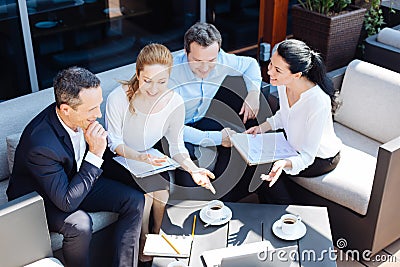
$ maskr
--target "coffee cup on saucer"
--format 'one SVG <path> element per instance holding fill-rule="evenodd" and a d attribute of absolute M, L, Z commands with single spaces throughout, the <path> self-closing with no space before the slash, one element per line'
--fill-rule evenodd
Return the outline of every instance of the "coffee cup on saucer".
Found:
<path fill-rule="evenodd" d="M 206 215 L 210 218 L 221 218 L 223 215 L 224 202 L 217 200 L 213 200 L 209 202 L 207 206 Z"/>
<path fill-rule="evenodd" d="M 278 227 L 281 228 L 282 232 L 287 235 L 291 235 L 295 233 L 299 226 L 302 220 L 300 216 L 291 214 L 286 214 L 282 216 L 279 221 Z"/>

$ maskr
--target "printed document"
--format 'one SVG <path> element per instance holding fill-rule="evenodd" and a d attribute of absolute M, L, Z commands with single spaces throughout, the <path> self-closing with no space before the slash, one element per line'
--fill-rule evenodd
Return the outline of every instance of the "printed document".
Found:
<path fill-rule="evenodd" d="M 114 160 L 123 166 L 132 173 L 135 177 L 140 178 L 146 177 L 166 171 L 175 169 L 180 166 L 177 162 L 170 158 L 165 155 L 158 150 L 153 148 L 150 149 L 143 152 L 149 154 L 159 157 L 167 157 L 167 161 L 160 166 L 156 166 L 140 161 L 133 160 L 131 159 L 127 159 L 121 156 L 114 157 Z"/>
<path fill-rule="evenodd" d="M 231 137 L 231 141 L 232 143 L 246 162 L 250 165 L 254 165 L 268 163 L 273 162 L 277 160 L 299 155 L 294 149 L 293 149 L 285 138 L 282 132 L 274 132 L 272 133 L 266 133 L 254 135 L 248 134 L 236 134 Z"/>

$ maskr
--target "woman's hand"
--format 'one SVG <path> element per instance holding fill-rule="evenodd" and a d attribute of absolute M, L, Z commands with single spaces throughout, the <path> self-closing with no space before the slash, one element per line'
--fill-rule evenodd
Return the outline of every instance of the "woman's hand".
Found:
<path fill-rule="evenodd" d="M 284 167 L 286 167 L 287 163 L 287 161 L 285 160 L 279 160 L 274 163 L 272 168 L 269 174 L 268 175 L 264 174 L 261 175 L 260 178 L 265 181 L 269 181 L 269 187 L 272 187 L 274 183 L 278 180 L 282 172 Z"/>
<path fill-rule="evenodd" d="M 156 166 L 162 166 L 162 162 L 163 163 L 167 161 L 167 156 L 162 157 L 158 157 L 150 154 L 145 153 L 141 153 L 134 159 L 140 161 Z"/>
<path fill-rule="evenodd" d="M 215 190 L 210 181 L 209 178 L 214 179 L 215 177 L 213 173 L 208 170 L 204 168 L 198 168 L 195 170 L 190 172 L 191 175 L 194 182 L 199 185 L 208 189 L 214 194 L 215 194 Z"/>
<path fill-rule="evenodd" d="M 249 134 L 255 135 L 266 132 L 270 130 L 271 130 L 271 126 L 267 121 L 257 126 L 252 127 L 245 131 L 244 133 Z"/>
<path fill-rule="evenodd" d="M 249 134 L 251 134 L 255 136 L 256 135 L 262 133 L 262 130 L 261 125 L 257 125 L 259 126 L 254 126 L 245 131 L 244 133 Z"/>

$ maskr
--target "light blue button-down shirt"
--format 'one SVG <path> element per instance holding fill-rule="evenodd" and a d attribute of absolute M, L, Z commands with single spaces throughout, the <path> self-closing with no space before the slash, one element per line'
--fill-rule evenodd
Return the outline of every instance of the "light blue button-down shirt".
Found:
<path fill-rule="evenodd" d="M 181 95 L 185 103 L 185 124 L 197 122 L 204 117 L 210 105 L 212 100 L 226 76 L 243 76 L 248 91 L 255 90 L 260 90 L 261 82 L 261 75 L 260 68 L 256 60 L 250 57 L 238 56 L 226 53 L 221 49 L 218 55 L 216 66 L 204 80 L 196 76 L 189 67 L 187 56 L 183 50 L 174 54 L 174 65 L 172 69 L 169 84 L 169 88 L 174 90 Z M 184 141 L 194 144 L 203 146 L 220 145 L 222 141 L 222 135 L 220 131 L 201 131 L 192 127 L 184 126 Z"/>

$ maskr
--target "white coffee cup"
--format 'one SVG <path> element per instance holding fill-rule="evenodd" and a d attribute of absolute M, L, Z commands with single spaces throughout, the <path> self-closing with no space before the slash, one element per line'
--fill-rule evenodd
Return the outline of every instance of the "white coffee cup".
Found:
<path fill-rule="evenodd" d="M 290 235 L 296 232 L 297 229 L 302 220 L 300 216 L 291 214 L 286 214 L 282 216 L 281 217 L 278 226 L 278 227 L 282 229 L 282 232 L 287 235 Z"/>
<path fill-rule="evenodd" d="M 223 215 L 224 202 L 217 200 L 213 200 L 208 203 L 206 211 L 206 215 L 210 218 L 215 218 L 217 219 L 222 217 Z"/>

